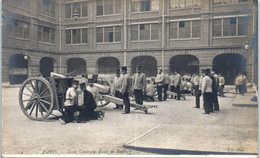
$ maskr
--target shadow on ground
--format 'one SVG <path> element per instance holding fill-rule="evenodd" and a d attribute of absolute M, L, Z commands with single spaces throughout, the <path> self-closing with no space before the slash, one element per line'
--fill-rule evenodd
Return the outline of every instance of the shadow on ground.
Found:
<path fill-rule="evenodd" d="M 223 152 L 205 151 L 201 151 L 185 150 L 171 149 L 155 148 L 137 147 L 138 146 L 123 145 L 123 148 L 131 150 L 139 151 L 140 152 L 144 152 L 152 154 L 169 155 L 257 155 L 257 153 L 250 153 L 232 152 Z"/>

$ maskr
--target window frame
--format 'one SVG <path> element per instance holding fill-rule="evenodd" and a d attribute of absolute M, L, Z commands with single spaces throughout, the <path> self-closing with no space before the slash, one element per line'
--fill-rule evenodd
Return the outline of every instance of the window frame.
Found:
<path fill-rule="evenodd" d="M 169 3 L 170 10 L 186 9 L 199 8 L 201 8 L 201 0 L 171 0 L 169 1 L 170 5 Z M 187 6 L 187 1 L 191 1 L 191 6 Z M 182 2 L 184 6 L 181 7 L 181 2 Z M 197 1 L 197 3 L 194 2 Z M 174 4 L 176 5 L 173 5 Z"/>
<path fill-rule="evenodd" d="M 160 40 L 160 24 L 159 22 L 155 22 L 153 23 L 142 23 L 134 24 L 130 24 L 130 42 L 139 42 L 152 41 L 156 41 Z M 142 26 L 143 24 L 145 29 L 145 25 L 149 25 L 149 39 L 146 39 L 142 40 L 141 37 L 140 30 L 141 30 L 140 26 Z M 156 30 L 151 28 L 153 27 L 152 26 L 153 24 L 158 25 L 158 39 L 152 39 L 152 30 Z M 135 27 L 133 26 L 137 26 L 137 40 L 132 40 L 132 27 Z"/>
<path fill-rule="evenodd" d="M 108 16 L 115 15 L 120 15 L 122 14 L 122 10 L 120 10 L 118 14 L 116 11 L 118 10 L 116 8 L 118 3 L 115 2 L 120 2 L 121 7 L 122 5 L 122 1 L 120 0 L 112 0 L 113 2 L 112 6 L 113 8 L 112 14 L 105 14 L 105 0 L 96 0 L 95 5 L 96 5 L 96 11 L 95 13 L 96 17 Z M 97 4 L 98 1 L 102 1 L 102 14 L 97 14 L 98 9 L 97 8 L 98 7 Z"/>
<path fill-rule="evenodd" d="M 78 11 L 79 13 L 79 17 L 77 18 L 88 18 L 88 1 L 78 1 L 74 2 L 66 2 L 64 7 L 65 11 L 65 20 L 68 19 L 74 19 L 73 16 L 73 15 L 74 9 L 73 11 L 74 6 L 72 6 L 76 3 L 80 3 L 80 11 Z M 66 12 L 66 5 L 70 4 L 68 5 L 70 5 L 70 17 L 67 17 Z M 83 3 L 86 3 L 86 11 L 87 15 L 86 16 L 82 16 L 83 14 Z"/>
<path fill-rule="evenodd" d="M 101 41 L 97 41 L 97 38 L 96 41 L 97 44 L 112 43 L 121 43 L 122 41 L 122 26 L 120 25 L 121 26 L 116 25 L 113 25 L 109 26 L 97 26 L 96 33 L 96 37 L 98 37 L 97 34 L 97 32 L 98 34 L 97 29 L 102 29 L 102 39 Z M 108 41 L 106 41 L 105 34 L 106 33 L 108 32 L 105 32 L 105 28 L 107 29 L 111 28 L 110 29 L 112 28 L 112 31 L 113 41 L 110 42 L 110 34 L 108 34 Z M 120 41 L 118 40 L 117 42 L 116 37 L 116 33 L 119 33 L 119 31 L 116 32 L 116 28 L 121 28 L 119 29 L 120 31 Z M 109 33 L 111 33 L 110 31 Z"/>
<path fill-rule="evenodd" d="M 193 23 L 194 21 L 198 21 L 200 25 L 195 28 L 199 28 L 200 31 L 201 25 L 201 19 L 186 19 L 184 20 L 178 20 L 170 21 L 168 25 L 169 29 L 169 34 L 170 32 L 169 39 L 170 40 L 185 40 L 196 39 L 200 39 L 201 37 L 201 30 L 198 37 L 193 37 Z M 189 30 L 189 37 L 186 37 L 186 32 L 185 30 L 184 37 L 181 38 L 180 35 L 180 22 L 183 22 L 184 23 L 184 27 L 186 28 L 188 27 L 185 27 L 185 22 L 189 22 L 189 29 L 186 30 Z M 171 34 L 173 30 L 171 29 L 176 29 L 177 33 L 176 31 L 176 37 L 175 39 L 173 35 L 171 35 Z M 176 28 L 171 27 L 172 24 L 176 23 L 174 24 L 176 24 Z"/>
<path fill-rule="evenodd" d="M 76 27 L 74 28 L 65 28 L 65 45 L 84 45 L 88 44 L 88 28 L 86 27 Z M 73 35 L 73 30 L 74 30 L 76 31 L 75 38 L 77 38 L 77 30 L 79 30 L 80 40 L 80 42 L 78 43 L 74 43 L 73 38 L 74 38 Z M 83 38 L 83 29 L 86 29 L 86 37 L 87 35 L 86 40 L 87 40 L 86 43 L 83 43 L 82 36 Z M 70 36 L 70 43 L 67 43 L 67 36 Z M 70 31 L 70 34 L 67 34 L 68 31 Z"/>
<path fill-rule="evenodd" d="M 37 33 L 38 37 L 37 41 L 40 42 L 51 44 L 55 44 L 55 35 L 56 37 L 55 33 L 55 31 L 56 33 L 55 28 L 50 27 L 43 25 L 38 25 Z M 44 37 L 44 29 L 48 29 L 49 31 L 48 36 L 48 40 L 45 40 Z M 39 29 L 41 33 L 41 38 L 39 38 Z M 53 36 L 53 40 L 52 38 Z"/>
<path fill-rule="evenodd" d="M 132 14 L 139 13 L 154 12 L 158 12 L 159 10 L 159 0 L 139 0 L 135 0 L 135 3 L 137 3 L 137 11 L 133 10 L 132 7 L 133 0 L 129 1 L 131 2 L 130 9 L 130 13 Z M 141 5 L 142 1 L 144 3 L 147 1 L 147 2 L 149 1 L 149 8 L 150 6 L 149 10 L 141 9 Z M 156 2 L 158 6 L 156 10 L 155 8 L 153 11 L 152 7 L 153 9 L 152 5 L 153 1 L 154 1 Z"/>
<path fill-rule="evenodd" d="M 243 35 L 239 35 L 239 23 L 240 25 L 239 20 L 239 18 L 249 18 L 249 16 L 247 15 L 242 15 L 244 16 L 240 16 L 224 17 L 219 17 L 213 18 L 213 21 L 215 20 L 219 20 L 220 18 L 221 22 L 221 36 L 213 36 L 214 34 L 214 28 L 212 25 L 212 38 L 225 38 L 240 37 L 246 37 L 247 35 L 246 33 Z M 236 27 L 235 25 L 236 30 L 235 35 L 224 35 L 224 19 L 228 19 L 230 20 L 231 18 L 235 18 L 236 20 Z M 244 31 L 246 32 L 248 31 L 248 28 L 246 27 L 246 23 L 244 23 L 244 25 L 247 29 L 247 30 Z M 213 26 L 213 22 L 212 23 Z"/>

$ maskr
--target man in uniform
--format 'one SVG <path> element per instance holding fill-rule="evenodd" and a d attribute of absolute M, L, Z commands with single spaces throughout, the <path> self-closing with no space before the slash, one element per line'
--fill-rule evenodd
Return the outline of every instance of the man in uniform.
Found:
<path fill-rule="evenodd" d="M 211 111 L 209 112 L 213 112 L 213 110 L 218 111 L 219 111 L 219 107 L 218 96 L 219 82 L 219 78 L 215 69 L 213 69 L 211 73 L 210 79 L 211 77 L 212 81 L 212 90 L 213 94 L 212 92 L 213 97 L 212 95 L 213 99 L 212 97 L 213 104 L 213 108 L 209 110 Z"/>
<path fill-rule="evenodd" d="M 195 106 L 196 104 L 195 108 L 200 108 L 200 97 L 201 93 L 200 95 L 201 92 L 199 90 L 200 77 L 196 74 L 195 73 L 192 79 L 193 85 L 194 83 L 195 95 L 195 101 L 196 99 Z"/>
<path fill-rule="evenodd" d="M 157 89 L 158 99 L 160 101 L 162 101 L 162 95 L 163 83 L 164 75 L 162 73 L 162 69 L 160 69 L 159 68 L 158 73 L 155 79 L 155 84 L 157 85 Z"/>
<path fill-rule="evenodd" d="M 210 77 L 210 69 L 206 69 L 205 71 L 205 75 L 202 80 L 202 92 L 204 103 L 204 107 L 205 113 L 202 114 L 209 114 L 210 112 L 211 107 L 212 109 L 212 79 Z"/>
<path fill-rule="evenodd" d="M 180 74 L 175 71 L 175 80 L 174 81 L 175 91 L 177 94 L 177 98 L 175 99 L 180 100 L 180 92 L 181 88 L 180 90 L 181 86 L 181 78 Z"/>
<path fill-rule="evenodd" d="M 127 74 L 127 67 L 125 66 L 124 65 L 121 69 L 121 75 L 122 73 L 121 77 L 122 87 L 121 85 L 120 92 L 122 96 L 123 102 L 123 103 L 125 106 L 125 112 L 122 114 L 129 114 L 130 112 L 130 102 L 129 98 L 130 84 L 130 80 Z"/>
<path fill-rule="evenodd" d="M 164 74 L 164 78 L 163 81 L 164 79 L 163 83 L 164 95 L 163 100 L 166 101 L 168 94 L 167 93 L 170 81 L 169 76 L 169 75 L 166 70 Z"/>
<path fill-rule="evenodd" d="M 112 91 L 114 91 L 114 96 L 121 99 L 122 97 L 121 92 L 120 94 L 120 89 L 122 85 L 120 84 L 122 84 L 120 76 L 120 70 L 118 69 L 116 69 L 116 76 L 114 78 L 113 84 Z M 123 109 L 123 105 L 116 104 L 116 107 L 112 109 Z"/>
<path fill-rule="evenodd" d="M 136 68 L 136 72 L 133 76 L 132 86 L 134 90 L 135 100 L 136 103 L 142 105 L 143 105 L 143 94 L 145 93 L 146 87 L 146 78 L 145 74 L 141 72 L 141 66 L 139 66 Z"/>

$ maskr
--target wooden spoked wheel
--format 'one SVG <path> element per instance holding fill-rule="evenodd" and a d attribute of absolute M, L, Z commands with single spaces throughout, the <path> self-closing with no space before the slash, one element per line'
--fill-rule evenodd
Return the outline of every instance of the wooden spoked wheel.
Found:
<path fill-rule="evenodd" d="M 54 105 L 54 94 L 53 89 L 50 84 L 47 80 L 41 77 L 36 77 L 38 78 L 32 78 L 25 80 L 19 92 L 19 101 L 20 107 L 23 112 L 29 119 L 36 120 L 40 121 L 46 119 L 52 112 Z"/>

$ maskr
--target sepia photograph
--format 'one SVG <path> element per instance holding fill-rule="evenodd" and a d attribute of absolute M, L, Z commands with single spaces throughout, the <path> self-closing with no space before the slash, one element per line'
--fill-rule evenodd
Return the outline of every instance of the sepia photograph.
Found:
<path fill-rule="evenodd" d="M 1 27 L 2 37 L 2 85 L 2 157 L 133 157 L 237 157 L 254 158 L 258 157 L 258 36 L 258 0 L 252 0 L 1 0 L 2 12 L 2 23 Z"/>

